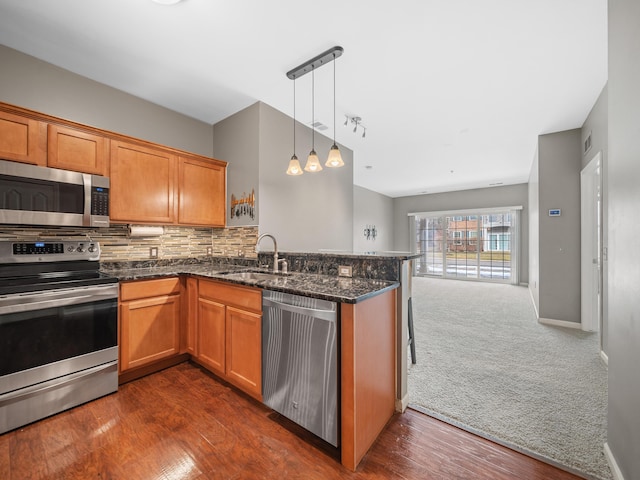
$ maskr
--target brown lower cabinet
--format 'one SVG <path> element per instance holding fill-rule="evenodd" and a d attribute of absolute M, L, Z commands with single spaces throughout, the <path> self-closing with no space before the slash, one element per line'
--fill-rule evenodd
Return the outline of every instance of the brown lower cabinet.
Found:
<path fill-rule="evenodd" d="M 126 282 L 120 283 L 120 341 L 119 348 L 120 360 L 119 365 L 120 373 L 133 369 L 147 366 L 180 353 L 180 338 L 181 296 L 180 279 L 176 277 L 149 280 Z"/>
<path fill-rule="evenodd" d="M 235 385 L 258 400 L 262 400 L 261 360 L 262 294 L 260 289 L 207 280 L 198 279 L 197 343 L 195 360 L 222 378 Z"/>

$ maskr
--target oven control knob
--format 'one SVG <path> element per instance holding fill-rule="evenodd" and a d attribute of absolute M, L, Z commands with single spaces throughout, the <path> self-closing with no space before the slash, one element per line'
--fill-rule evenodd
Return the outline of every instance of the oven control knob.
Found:
<path fill-rule="evenodd" d="M 88 247 L 88 252 L 93 253 L 97 250 L 96 249 L 95 246 L 92 245 Z"/>
<path fill-rule="evenodd" d="M 84 252 L 84 248 L 83 245 L 79 245 L 76 250 L 77 250 L 78 253 L 80 253 Z"/>
<path fill-rule="evenodd" d="M 76 249 L 72 246 L 70 246 L 66 249 L 70 252 L 72 252 Z"/>

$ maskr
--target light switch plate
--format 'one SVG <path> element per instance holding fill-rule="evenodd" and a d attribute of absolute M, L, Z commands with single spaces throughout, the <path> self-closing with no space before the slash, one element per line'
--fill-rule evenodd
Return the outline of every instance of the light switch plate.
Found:
<path fill-rule="evenodd" d="M 352 267 L 350 266 L 339 266 L 338 275 L 344 277 L 352 277 Z"/>
<path fill-rule="evenodd" d="M 151 247 L 150 246 L 149 253 L 150 258 L 158 258 L 158 247 Z"/>
<path fill-rule="evenodd" d="M 213 254 L 212 247 L 210 246 L 209 245 L 206 249 L 206 255 L 208 256 L 212 256 Z"/>

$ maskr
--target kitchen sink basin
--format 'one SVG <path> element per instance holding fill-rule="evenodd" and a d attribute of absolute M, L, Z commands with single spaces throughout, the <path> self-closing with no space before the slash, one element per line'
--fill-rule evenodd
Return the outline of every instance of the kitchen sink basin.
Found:
<path fill-rule="evenodd" d="M 288 274 L 277 273 L 279 274 L 263 272 L 247 271 L 243 272 L 227 272 L 220 274 L 227 278 L 235 280 L 253 281 L 270 280 L 274 280 L 280 278 Z"/>

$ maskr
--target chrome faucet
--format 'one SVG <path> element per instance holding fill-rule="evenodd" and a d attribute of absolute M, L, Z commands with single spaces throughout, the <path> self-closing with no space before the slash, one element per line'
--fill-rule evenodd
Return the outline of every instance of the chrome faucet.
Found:
<path fill-rule="evenodd" d="M 260 242 L 264 237 L 268 237 L 272 239 L 274 246 L 274 260 L 273 273 L 278 273 L 278 267 L 279 269 L 278 260 L 278 253 L 277 244 L 276 240 L 274 236 L 268 233 L 264 233 L 259 236 L 257 240 L 255 249 L 257 253 L 258 251 L 258 246 Z"/>

